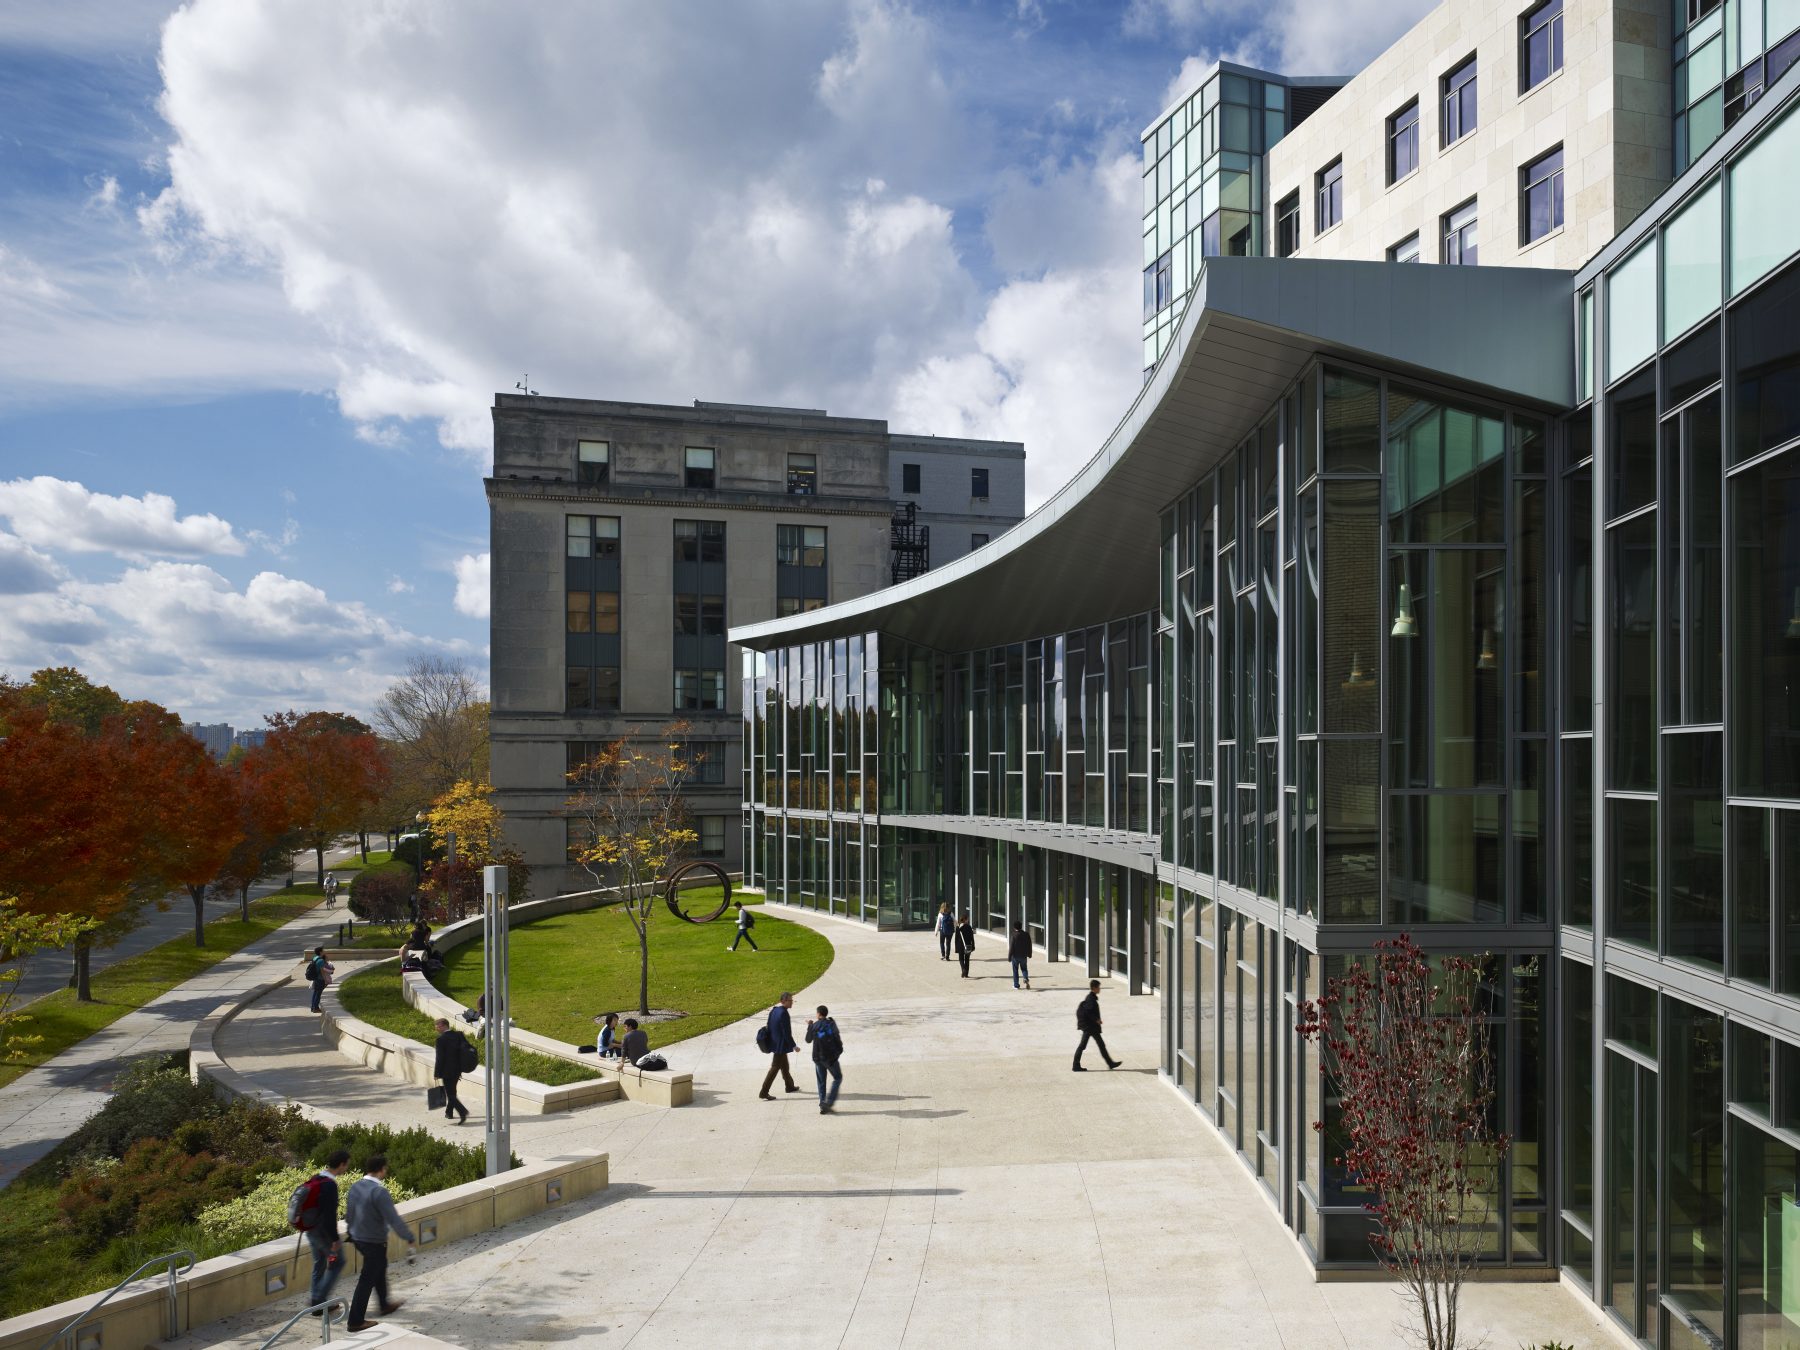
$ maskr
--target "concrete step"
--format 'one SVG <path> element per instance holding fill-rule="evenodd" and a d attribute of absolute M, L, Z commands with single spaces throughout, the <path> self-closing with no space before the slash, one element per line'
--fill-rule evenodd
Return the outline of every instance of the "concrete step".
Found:
<path fill-rule="evenodd" d="M 262 1313 L 229 1319 L 202 1327 L 179 1338 L 158 1343 L 169 1350 L 258 1350 L 287 1318 Z M 380 1319 L 377 1324 L 359 1333 L 349 1333 L 340 1322 L 332 1327 L 331 1346 L 370 1350 L 376 1347 L 394 1347 L 398 1350 L 460 1350 L 459 1346 L 431 1337 L 407 1324 L 404 1311 L 394 1320 Z M 298 1350 L 319 1343 L 320 1323 L 308 1316 L 292 1326 L 277 1345 Z"/>

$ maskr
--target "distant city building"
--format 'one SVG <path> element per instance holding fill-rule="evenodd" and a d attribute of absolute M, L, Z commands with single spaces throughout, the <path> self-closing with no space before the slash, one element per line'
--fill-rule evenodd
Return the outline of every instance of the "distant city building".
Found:
<path fill-rule="evenodd" d="M 233 740 L 233 744 L 248 750 L 259 748 L 264 744 L 267 734 L 267 729 L 254 729 L 238 731 Z"/>
<path fill-rule="evenodd" d="M 214 759 L 223 760 L 235 742 L 234 728 L 228 724 L 208 724 L 190 723 L 184 725 L 184 730 L 203 744 Z"/>
<path fill-rule="evenodd" d="M 959 556 L 1012 527 L 1024 514 L 1024 448 L 1016 443 L 893 435 L 884 420 L 831 417 L 823 410 L 695 403 L 693 407 L 499 394 L 494 405 L 494 468 L 487 482 L 492 537 L 491 777 L 511 841 L 533 868 L 532 889 L 542 895 L 592 885 L 571 859 L 580 845 L 563 814 L 568 772 L 610 742 L 687 722 L 695 767 L 688 798 L 701 856 L 741 865 L 740 654 L 726 642 L 726 627 L 806 612 L 889 585 L 902 554 L 910 575 Z"/>

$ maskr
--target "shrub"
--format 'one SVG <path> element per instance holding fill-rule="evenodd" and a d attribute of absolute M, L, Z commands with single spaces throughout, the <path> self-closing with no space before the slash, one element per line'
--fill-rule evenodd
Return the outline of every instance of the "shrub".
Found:
<path fill-rule="evenodd" d="M 255 1171 L 239 1163 L 220 1160 L 209 1153 L 189 1154 L 170 1140 L 144 1139 L 133 1144 L 117 1165 L 102 1167 L 78 1164 L 61 1185 L 57 1205 L 85 1251 L 97 1251 L 113 1240 L 150 1229 L 192 1223 L 203 1208 L 238 1195 Z"/>
<path fill-rule="evenodd" d="M 186 1069 L 165 1058 L 141 1060 L 125 1069 L 116 1082 L 113 1095 L 97 1113 L 88 1119 L 71 1137 L 72 1151 L 78 1156 L 91 1160 L 104 1157 L 121 1158 L 141 1139 L 169 1139 L 184 1122 L 219 1113 L 222 1109 L 210 1088 L 190 1082 Z"/>
<path fill-rule="evenodd" d="M 316 1166 L 336 1147 L 351 1151 L 351 1173 L 359 1174 L 366 1158 L 375 1153 L 383 1153 L 388 1157 L 390 1190 L 402 1185 L 413 1193 L 422 1194 L 481 1179 L 486 1174 L 484 1145 L 457 1145 L 435 1138 L 424 1126 L 397 1131 L 388 1126 L 339 1125 L 324 1133 L 308 1152 Z"/>
<path fill-rule="evenodd" d="M 408 911 L 408 902 L 412 894 L 412 879 L 402 872 L 367 871 L 360 874 L 352 884 L 348 902 L 353 915 L 367 922 L 397 924 L 405 921 Z"/>
<path fill-rule="evenodd" d="M 287 1167 L 264 1175 L 250 1191 L 238 1198 L 211 1205 L 198 1214 L 197 1225 L 211 1242 L 231 1248 L 247 1246 L 293 1233 L 287 1221 L 287 1206 L 293 1191 L 318 1169 L 308 1166 Z M 415 1192 L 390 1177 L 388 1187 L 396 1202 L 415 1198 Z M 346 1174 L 340 1189 L 340 1213 L 343 1191 L 347 1191 L 351 1178 Z"/>
<path fill-rule="evenodd" d="M 169 1139 L 188 1154 L 209 1153 L 223 1160 L 249 1165 L 261 1164 L 281 1155 L 288 1131 L 293 1123 L 304 1119 L 296 1106 L 275 1107 L 246 1099 L 235 1099 L 228 1106 L 218 1107 L 210 1115 L 194 1117 L 176 1128 Z"/>

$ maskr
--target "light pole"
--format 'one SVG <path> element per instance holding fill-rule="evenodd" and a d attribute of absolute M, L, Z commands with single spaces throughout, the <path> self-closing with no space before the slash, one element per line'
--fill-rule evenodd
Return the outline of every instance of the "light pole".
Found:
<path fill-rule="evenodd" d="M 507 919 L 508 869 L 502 865 L 484 867 L 484 941 L 485 1075 L 487 1175 L 498 1176 L 510 1170 L 510 1038 L 508 957 L 509 931 Z"/>

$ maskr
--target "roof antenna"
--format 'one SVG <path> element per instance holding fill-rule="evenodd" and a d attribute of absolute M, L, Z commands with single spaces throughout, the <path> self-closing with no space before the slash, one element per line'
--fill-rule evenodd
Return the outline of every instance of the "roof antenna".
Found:
<path fill-rule="evenodd" d="M 538 396 L 538 391 L 528 387 L 529 383 L 529 374 L 527 373 L 519 381 L 515 383 L 515 389 L 525 393 L 531 396 Z"/>

